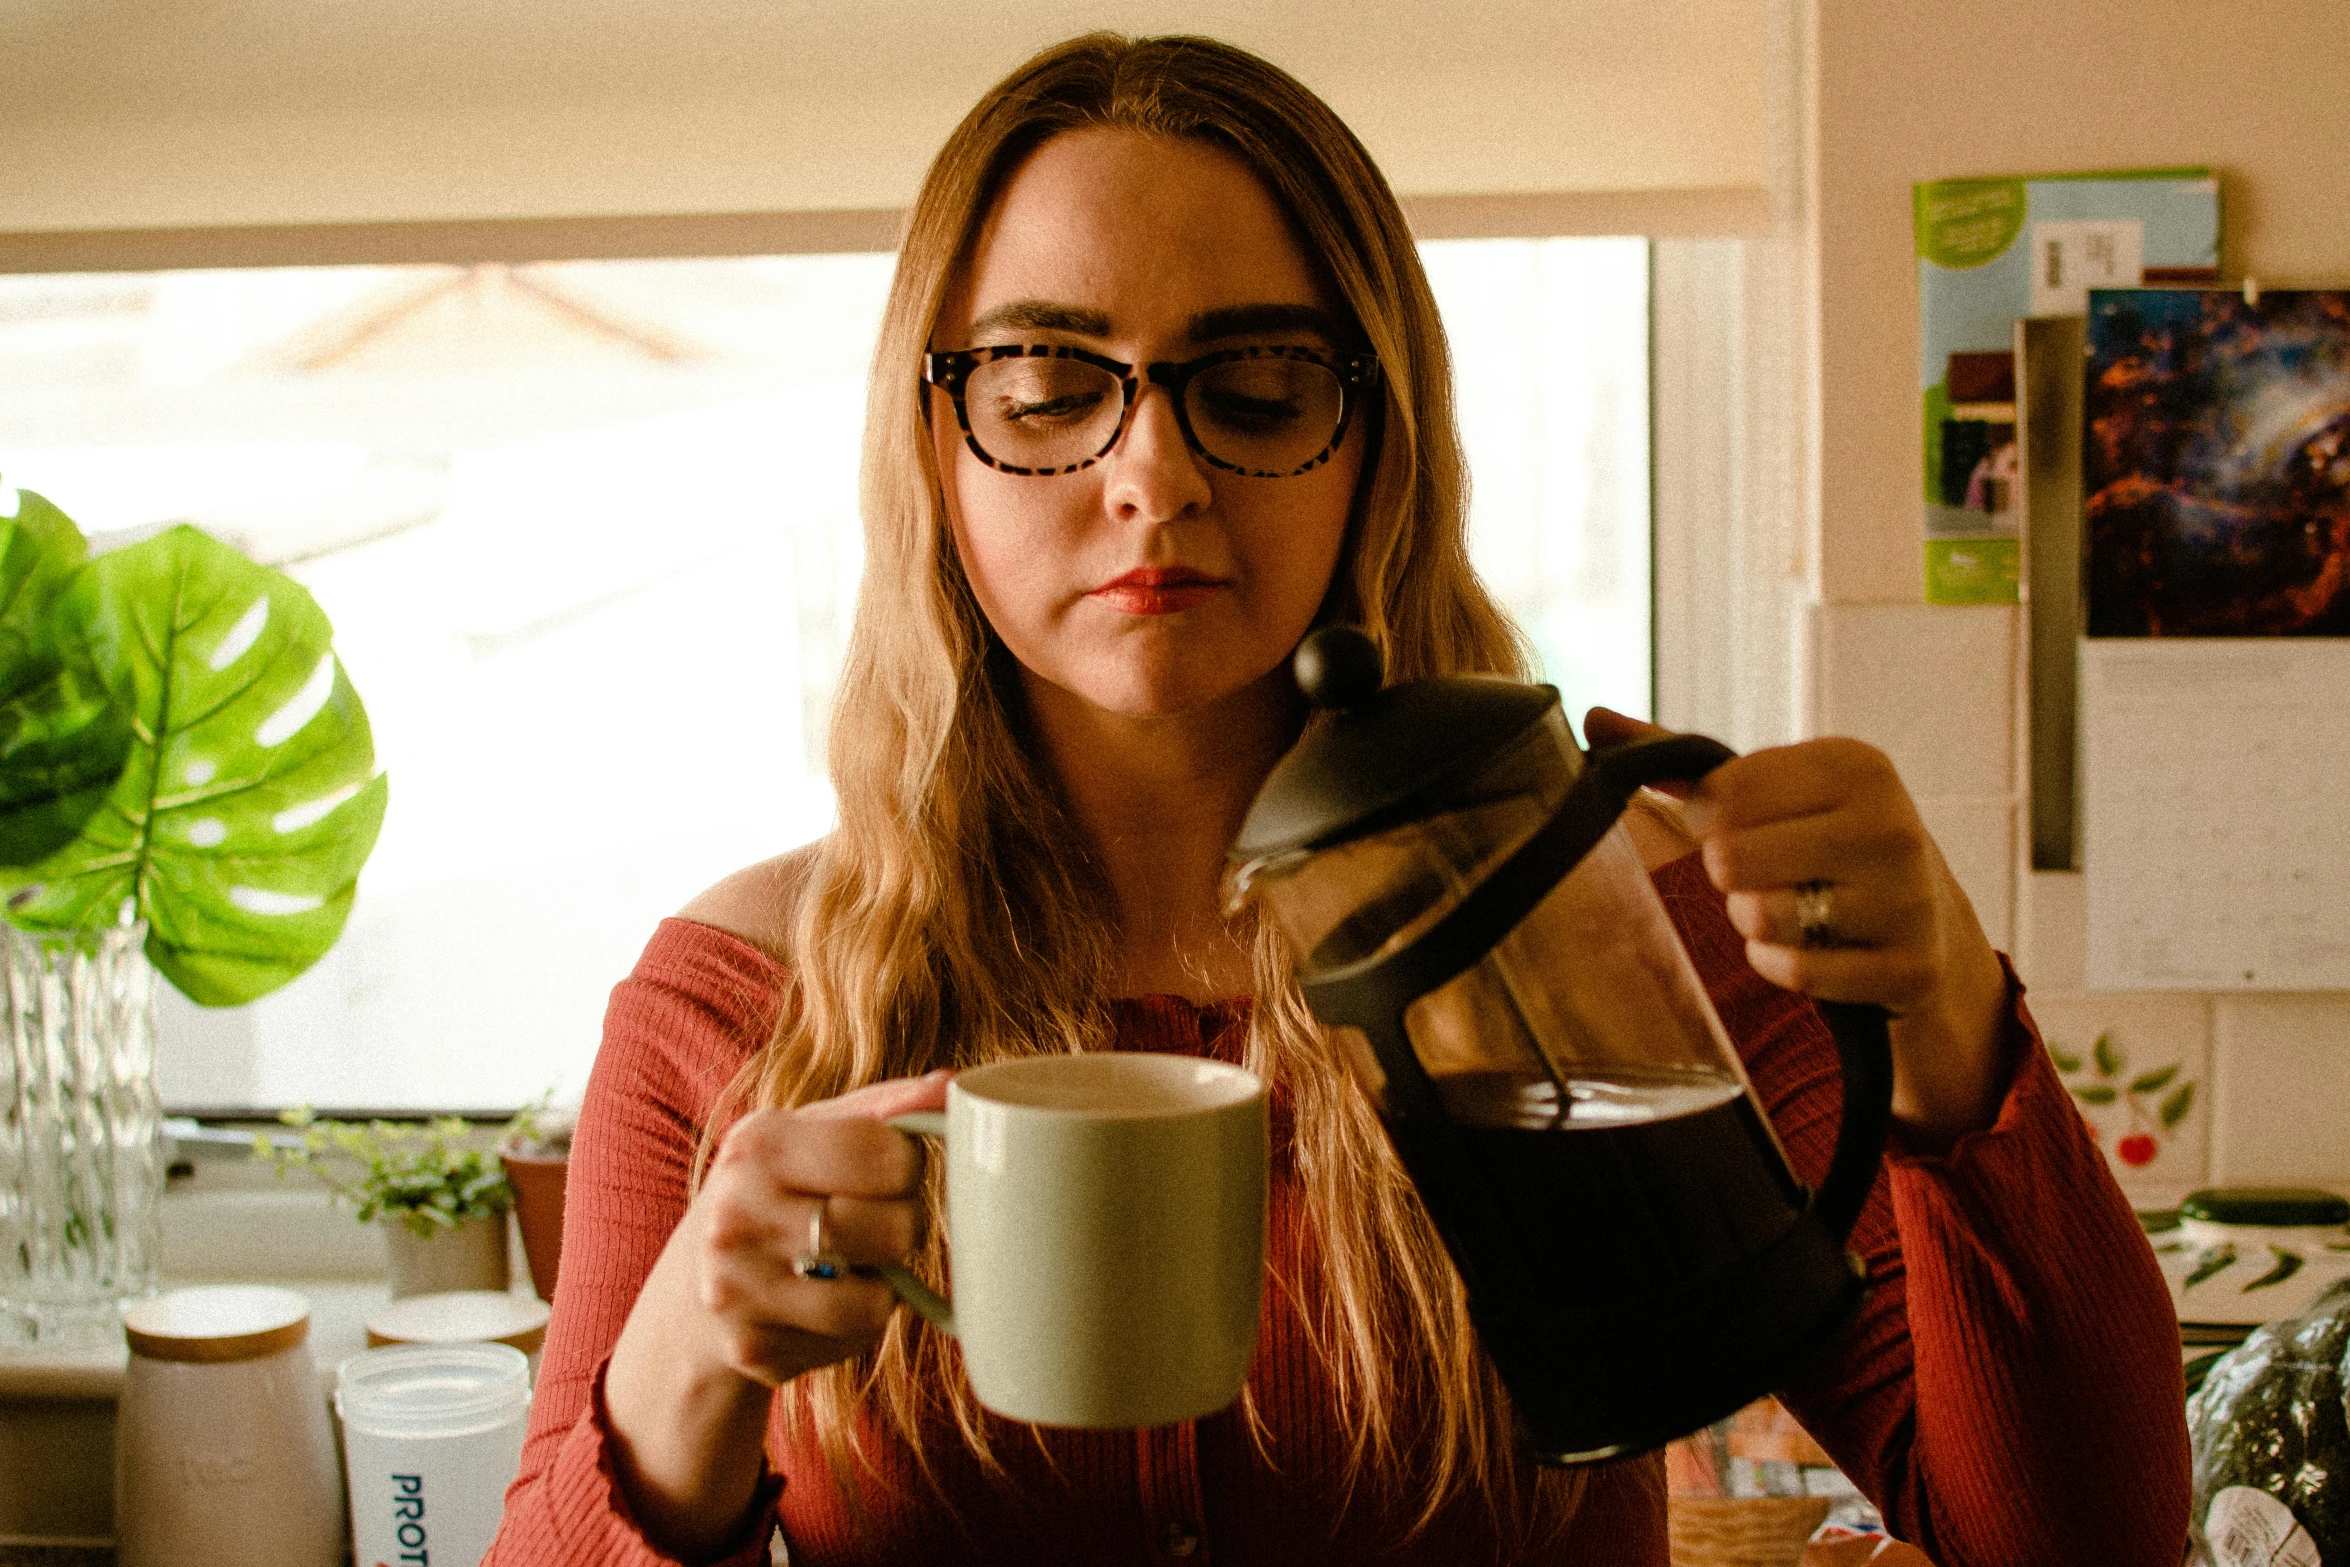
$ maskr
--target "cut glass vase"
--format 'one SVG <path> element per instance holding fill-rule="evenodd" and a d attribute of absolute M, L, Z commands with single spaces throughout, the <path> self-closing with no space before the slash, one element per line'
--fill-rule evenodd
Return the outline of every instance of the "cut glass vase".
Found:
<path fill-rule="evenodd" d="M 143 951 L 144 924 L 72 932 L 27 932 L 0 922 L 0 968 L 5 968 L 7 1040 L 0 1048 L 0 1344 L 96 1343 L 117 1334 L 122 1304 L 155 1293 L 159 1284 L 161 1202 L 166 1164 L 154 1059 L 153 971 Z"/>

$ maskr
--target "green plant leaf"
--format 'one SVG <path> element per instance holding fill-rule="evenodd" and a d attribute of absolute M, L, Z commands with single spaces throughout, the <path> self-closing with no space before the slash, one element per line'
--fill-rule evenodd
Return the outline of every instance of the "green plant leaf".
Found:
<path fill-rule="evenodd" d="M 2118 1096 L 2117 1092 L 2112 1086 L 2104 1084 L 2072 1085 L 2071 1092 L 2085 1104 L 2102 1106 L 2115 1102 Z"/>
<path fill-rule="evenodd" d="M 512 1208 L 513 1193 L 491 1149 L 476 1145 L 477 1130 L 462 1118 L 441 1118 L 421 1126 L 377 1120 L 361 1123 L 315 1119 L 306 1107 L 296 1107 L 279 1118 L 304 1126 L 306 1141 L 301 1149 L 278 1148 L 272 1153 L 281 1177 L 288 1168 L 300 1165 L 322 1181 L 339 1201 L 351 1203 L 360 1222 L 390 1216 L 421 1236 L 468 1221 L 500 1215 Z"/>
<path fill-rule="evenodd" d="M 2061 1073 L 2073 1073 L 2081 1070 L 2083 1063 L 2080 1057 L 2067 1051 L 2059 1045 L 2051 1042 L 2046 1046 L 2053 1063 Z"/>
<path fill-rule="evenodd" d="M 301 974 L 334 943 L 347 917 L 358 872 L 374 843 L 387 797 L 364 711 L 332 652 L 327 618 L 298 583 L 184 525 L 91 562 L 59 600 L 66 666 L 86 672 L 130 723 L 133 752 L 103 806 L 72 841 L 14 878 L 23 888 L 10 905 L 18 923 L 42 929 L 111 924 L 132 908 L 149 923 L 149 958 L 190 999 L 213 1006 L 248 1002 Z"/>
<path fill-rule="evenodd" d="M 2166 1129 L 2174 1128 L 2190 1113 L 2195 1095 L 2195 1084 L 2191 1081 L 2182 1084 L 2163 1100 L 2158 1112 L 2161 1123 Z"/>
<path fill-rule="evenodd" d="M 67 668 L 59 654 L 55 629 L 57 603 L 88 555 L 86 540 L 66 515 L 36 492 L 0 490 L 0 505 L 13 493 L 15 514 L 0 520 L 0 867 L 31 864 L 70 841 L 106 799 L 130 752 L 129 725 L 86 677 Z"/>
<path fill-rule="evenodd" d="M 2174 1064 L 2161 1069 L 2141 1074 L 2130 1082 L 2128 1091 L 2134 1095 L 2156 1092 L 2170 1083 L 2180 1068 Z"/>
<path fill-rule="evenodd" d="M 2122 1070 L 2126 1057 L 2113 1045 L 2111 1031 L 2098 1034 L 2093 1046 L 2093 1056 L 2100 1076 L 2113 1077 Z"/>
<path fill-rule="evenodd" d="M 2267 1272 L 2243 1286 L 2243 1292 L 2247 1293 L 2280 1284 L 2293 1276 L 2303 1265 L 2303 1257 L 2272 1244 L 2268 1248 L 2276 1259 L 2273 1267 Z"/>

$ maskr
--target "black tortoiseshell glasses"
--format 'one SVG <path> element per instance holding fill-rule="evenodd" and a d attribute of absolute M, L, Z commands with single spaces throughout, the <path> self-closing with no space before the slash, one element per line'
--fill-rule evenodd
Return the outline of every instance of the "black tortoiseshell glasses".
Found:
<path fill-rule="evenodd" d="M 1182 434 L 1192 450 L 1216 468 L 1255 478 L 1300 475 L 1327 461 L 1341 442 L 1357 405 L 1377 381 L 1378 361 L 1369 354 L 1332 354 L 1298 346 L 1256 346 L 1217 351 L 1189 361 L 1129 365 L 1072 345 L 1030 344 L 927 353 L 923 379 L 949 393 L 970 450 L 989 466 L 1011 474 L 1046 476 L 1076 472 L 1099 460 L 1118 444 L 1144 380 L 1168 390 Z"/>

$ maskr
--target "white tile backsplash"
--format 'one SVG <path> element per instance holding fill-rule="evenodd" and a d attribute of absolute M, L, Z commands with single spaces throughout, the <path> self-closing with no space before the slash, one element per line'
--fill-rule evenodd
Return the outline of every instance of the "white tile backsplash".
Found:
<path fill-rule="evenodd" d="M 2212 1178 L 2223 1183 L 2315 1184 L 2350 1191 L 2350 993 L 2300 995 L 2220 995 L 2212 998 L 2214 1082 L 2211 1153 Z"/>
<path fill-rule="evenodd" d="M 2208 1144 L 2212 1093 L 2209 1003 L 2203 996 L 2124 994 L 2043 994 L 2033 989 L 2026 999 L 2067 1085 L 2121 1185 L 2139 1207 L 2168 1207 L 2209 1180 Z"/>
<path fill-rule="evenodd" d="M 2014 931 L 2013 862 L 2012 838 L 2014 810 L 2006 798 L 1920 796 L 1915 800 L 1923 824 L 1934 839 L 1972 905 L 1992 946 L 2011 951 Z"/>
<path fill-rule="evenodd" d="M 2350 995 L 2090 993 L 2084 988 L 2085 907 L 2080 874 L 2032 872 L 2018 826 L 2029 806 L 2016 735 L 2018 611 L 2011 607 L 1934 607 L 1916 604 L 1832 604 L 1815 607 L 1811 631 L 1816 733 L 1851 735 L 1882 748 L 1895 763 L 1994 944 L 2012 953 L 2047 1036 L 2083 1065 L 2065 1078 L 2101 1102 L 2082 1106 L 2126 1191 L 2142 1206 L 2168 1206 L 2196 1184 L 2304 1184 L 2350 1192 Z M 2189 1081 L 2196 1087 L 2174 1127 L 2161 1126 L 2162 1105 Z M 2123 1138 L 2152 1137 L 2153 1156 L 2140 1165 L 2123 1156 Z M 2118 1056 L 2111 1075 L 2097 1073 L 2093 1046 L 2103 1033 Z M 2177 1075 L 2133 1097 L 2130 1085 L 2176 1063 Z"/>
<path fill-rule="evenodd" d="M 1860 738 L 1886 751 L 1915 796 L 2010 797 L 2014 794 L 2012 665 L 2016 610 L 2011 606 L 1938 607 L 1915 604 L 1821 605 L 1814 625 L 1819 732 Z"/>
<path fill-rule="evenodd" d="M 2011 954 L 2025 983 L 2039 992 L 2070 993 L 2085 989 L 2085 882 L 2078 872 L 2032 872 L 2019 869 L 2019 898 L 2016 945 Z"/>

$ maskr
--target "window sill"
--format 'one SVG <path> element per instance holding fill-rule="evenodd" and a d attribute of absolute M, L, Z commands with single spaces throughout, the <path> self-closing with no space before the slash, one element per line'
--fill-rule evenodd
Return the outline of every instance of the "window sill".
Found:
<path fill-rule="evenodd" d="M 16 1402 L 111 1402 L 120 1396 L 127 1374 L 128 1352 L 120 1341 L 108 1345 L 84 1347 L 0 1349 L 0 1424 L 8 1421 Z M 323 1396 L 331 1397 L 336 1370 L 342 1360 L 366 1348 L 365 1319 L 391 1298 L 385 1282 L 273 1276 L 264 1279 L 246 1278 L 238 1282 L 263 1282 L 296 1290 L 310 1303 L 309 1346 L 318 1371 Z M 166 1289 L 193 1282 L 218 1281 L 167 1280 Z M 0 1537 L 6 1534 L 4 1506 L 0 1506 Z"/>

